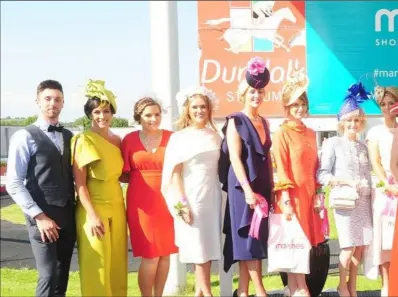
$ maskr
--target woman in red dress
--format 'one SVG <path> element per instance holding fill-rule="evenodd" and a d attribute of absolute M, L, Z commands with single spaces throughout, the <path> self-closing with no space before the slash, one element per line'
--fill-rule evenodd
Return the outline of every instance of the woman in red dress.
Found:
<path fill-rule="evenodd" d="M 127 219 L 129 227 L 133 256 L 142 258 L 138 274 L 138 283 L 142 296 L 162 296 L 169 269 L 170 259 L 170 254 L 177 253 L 178 249 L 174 243 L 174 223 L 160 190 L 165 148 L 172 132 L 159 129 L 161 121 L 161 107 L 158 102 L 151 98 L 145 96 L 134 105 L 134 119 L 142 126 L 142 130 L 131 132 L 122 141 L 122 152 L 124 160 L 123 172 L 128 176 L 127 207 Z"/>

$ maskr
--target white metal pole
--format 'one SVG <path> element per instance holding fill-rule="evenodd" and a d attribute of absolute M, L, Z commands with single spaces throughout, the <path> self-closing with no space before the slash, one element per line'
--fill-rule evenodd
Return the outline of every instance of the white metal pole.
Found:
<path fill-rule="evenodd" d="M 178 39 L 177 1 L 150 1 L 150 30 L 151 35 L 152 79 L 152 86 L 153 90 L 167 110 L 167 113 L 163 115 L 162 126 L 167 129 L 172 129 L 172 124 L 176 118 L 177 112 L 177 107 L 175 103 L 175 98 L 176 94 L 179 90 L 179 62 Z"/>
<path fill-rule="evenodd" d="M 179 89 L 179 66 L 178 43 L 178 32 L 177 5 L 177 1 L 150 1 L 151 52 L 152 62 L 152 87 L 154 92 L 162 102 L 163 107 L 167 109 L 167 113 L 163 115 L 162 124 L 162 128 L 173 130 L 173 123 L 177 114 L 177 107 L 175 103 L 175 96 Z M 170 269 L 164 292 L 165 295 L 174 295 L 185 288 L 186 280 L 186 265 L 179 262 L 178 254 L 175 254 L 170 257 Z"/>
<path fill-rule="evenodd" d="M 232 273 L 233 267 L 228 271 L 230 272 L 225 272 L 223 268 L 224 259 L 223 255 L 221 259 L 219 262 L 218 269 L 219 269 L 220 289 L 220 296 L 232 296 L 232 277 L 233 279 Z M 224 222 L 225 210 L 226 206 L 227 196 L 225 192 L 223 190 L 222 195 L 222 223 Z M 224 246 L 225 239 L 225 235 L 223 233 L 222 235 L 222 246 Z"/>

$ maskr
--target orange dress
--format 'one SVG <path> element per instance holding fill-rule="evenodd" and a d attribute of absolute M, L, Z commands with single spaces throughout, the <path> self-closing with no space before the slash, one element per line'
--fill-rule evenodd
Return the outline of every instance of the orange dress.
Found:
<path fill-rule="evenodd" d="M 389 292 L 388 296 L 398 296 L 398 283 L 396 280 L 398 276 L 398 220 L 396 220 L 395 230 L 394 235 L 393 246 L 391 256 L 391 258 L 389 276 Z M 397 210 L 398 212 L 398 207 Z"/>
<path fill-rule="evenodd" d="M 177 253 L 178 249 L 174 242 L 174 223 L 163 196 L 160 191 L 165 149 L 172 132 L 163 130 L 162 139 L 158 149 L 154 153 L 146 151 L 139 137 L 139 131 L 132 132 L 125 136 L 122 143 L 122 152 L 124 160 L 123 173 L 129 172 L 129 181 L 127 193 L 127 218 L 130 234 L 131 246 L 135 257 L 153 258 Z"/>
<path fill-rule="evenodd" d="M 317 187 L 316 175 L 319 163 L 317 152 L 316 135 L 314 131 L 303 124 L 298 124 L 292 121 L 285 121 L 277 132 L 273 135 L 273 147 L 272 149 L 276 166 L 278 181 L 275 186 L 275 190 L 277 193 L 284 189 L 288 189 L 292 206 L 295 214 L 303 230 L 312 246 L 316 246 L 324 241 L 325 239 L 321 229 L 321 218 L 314 210 L 314 199 Z M 281 210 L 275 202 L 275 213 L 281 213 Z M 277 202 L 280 196 L 281 195 L 277 195 Z"/>

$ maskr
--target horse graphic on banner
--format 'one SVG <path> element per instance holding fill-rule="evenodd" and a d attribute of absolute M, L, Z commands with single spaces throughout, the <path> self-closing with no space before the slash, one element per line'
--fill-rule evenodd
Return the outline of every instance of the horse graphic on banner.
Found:
<path fill-rule="evenodd" d="M 253 4 L 252 13 L 250 17 L 244 16 L 217 19 L 209 20 L 205 22 L 206 25 L 215 26 L 227 22 L 231 23 L 230 27 L 225 32 L 218 40 L 224 40 L 229 44 L 229 48 L 225 48 L 225 50 L 237 54 L 241 51 L 241 47 L 253 38 L 271 41 L 275 47 L 282 48 L 289 52 L 292 45 L 286 45 L 283 37 L 277 33 L 277 31 L 282 21 L 287 20 L 292 23 L 296 23 L 297 19 L 289 8 L 285 7 L 273 12 L 273 6 L 275 1 L 261 1 Z"/>

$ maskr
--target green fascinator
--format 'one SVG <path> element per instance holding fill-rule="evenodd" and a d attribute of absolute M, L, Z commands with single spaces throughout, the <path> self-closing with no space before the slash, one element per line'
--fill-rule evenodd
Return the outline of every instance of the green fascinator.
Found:
<path fill-rule="evenodd" d="M 116 97 L 113 93 L 113 92 L 105 88 L 105 81 L 99 80 L 94 80 L 90 79 L 86 87 L 86 94 L 85 96 L 89 98 L 97 97 L 98 98 L 102 101 L 107 101 L 114 109 L 116 113 L 117 110 Z"/>

